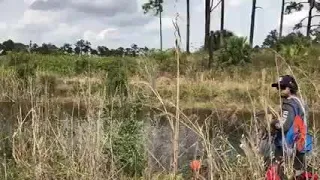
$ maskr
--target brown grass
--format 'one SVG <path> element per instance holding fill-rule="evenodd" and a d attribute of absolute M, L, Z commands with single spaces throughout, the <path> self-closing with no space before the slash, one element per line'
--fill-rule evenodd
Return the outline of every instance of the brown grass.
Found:
<path fill-rule="evenodd" d="M 27 107 L 15 106 L 7 111 L 15 111 L 9 119 L 3 119 L 10 128 L 1 141 L 9 150 L 0 149 L 3 154 L 0 158 L 2 165 L 2 179 L 130 179 L 123 174 L 123 168 L 118 165 L 119 159 L 115 155 L 116 149 L 112 148 L 113 138 L 118 136 L 122 119 L 117 119 L 116 106 L 122 106 L 118 97 L 106 97 L 105 93 L 106 89 L 105 76 L 101 75 L 69 77 L 61 77 L 50 74 L 57 85 L 52 95 L 48 95 L 46 85 L 39 80 L 45 75 L 38 72 L 36 81 L 27 89 L 20 89 L 20 84 L 11 70 L 1 69 L 0 84 L 0 99 L 4 101 L 10 101 L 18 103 L 24 101 L 29 102 Z M 243 123 L 244 135 L 241 139 L 243 154 L 239 155 L 230 141 L 228 132 L 223 131 L 214 120 L 225 121 L 230 125 L 237 112 L 247 110 L 253 114 L 268 109 L 277 109 L 278 97 L 276 91 L 271 89 L 270 85 L 276 76 L 272 69 L 248 72 L 244 75 L 239 71 L 231 74 L 206 71 L 180 76 L 180 96 L 179 107 L 176 106 L 176 81 L 175 77 L 157 76 L 149 66 L 145 66 L 143 76 L 136 75 L 130 78 L 130 94 L 128 102 L 133 103 L 138 98 L 142 98 L 141 104 L 147 107 L 157 108 L 160 112 L 155 115 L 170 117 L 172 126 L 176 117 L 175 110 L 179 113 L 180 124 L 187 127 L 200 137 L 202 149 L 205 153 L 201 157 L 203 164 L 201 174 L 209 179 L 263 179 L 264 175 L 262 157 L 256 150 L 259 140 L 259 129 L 270 120 L 263 117 L 259 120 L 255 119 L 239 119 Z M 315 93 L 319 87 L 318 79 L 314 76 L 306 75 L 314 85 L 307 83 L 301 83 L 303 93 L 313 99 L 312 110 L 316 110 L 319 106 L 319 94 Z M 169 171 L 153 173 L 147 168 L 141 179 L 172 179 Z M 201 117 L 201 113 L 187 113 L 184 109 L 194 109 L 199 112 L 204 109 L 221 113 L 216 120 L 210 115 Z M 313 153 L 309 156 L 310 160 L 315 167 L 319 167 L 320 163 L 316 158 L 319 154 L 317 144 Z M 111 106 L 111 112 L 102 116 L 103 108 Z M 298 73 L 299 79 L 307 79 L 304 75 Z M 317 134 L 315 122 L 313 124 L 312 130 Z M 82 111 L 81 119 L 75 115 Z M 70 111 L 66 113 L 63 109 L 67 106 Z M 312 93 L 306 87 L 313 87 Z M 224 110 L 230 110 L 228 116 Z M 314 122 L 317 117 L 310 117 Z M 180 172 L 181 177 L 187 173 Z M 202 118 L 201 122 L 194 119 Z M 103 126 L 107 122 L 110 126 Z M 104 150 L 109 147 L 108 153 Z M 288 168 L 288 173 L 293 169 Z"/>

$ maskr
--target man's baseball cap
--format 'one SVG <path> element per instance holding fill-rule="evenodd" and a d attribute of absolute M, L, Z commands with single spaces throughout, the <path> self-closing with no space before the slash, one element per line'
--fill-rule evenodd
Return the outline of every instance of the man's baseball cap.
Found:
<path fill-rule="evenodd" d="M 280 76 L 278 80 L 278 82 L 272 84 L 272 87 L 279 87 L 280 84 L 280 87 L 289 87 L 289 88 L 297 90 L 298 88 L 298 86 L 295 79 L 292 76 L 288 75 L 283 75 L 285 76 Z"/>

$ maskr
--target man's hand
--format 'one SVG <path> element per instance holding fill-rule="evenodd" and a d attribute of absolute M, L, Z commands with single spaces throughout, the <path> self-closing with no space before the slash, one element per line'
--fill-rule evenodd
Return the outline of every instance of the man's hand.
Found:
<path fill-rule="evenodd" d="M 271 127 L 277 130 L 281 129 L 280 121 L 278 120 L 273 120 L 271 123 Z"/>

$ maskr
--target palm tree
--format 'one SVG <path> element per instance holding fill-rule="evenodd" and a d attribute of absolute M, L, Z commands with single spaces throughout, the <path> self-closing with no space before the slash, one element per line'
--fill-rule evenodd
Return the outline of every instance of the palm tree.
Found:
<path fill-rule="evenodd" d="M 145 14 L 151 11 L 154 11 L 154 15 L 157 16 L 159 16 L 160 35 L 160 49 L 162 52 L 162 17 L 163 7 L 162 3 L 163 5 L 163 0 L 149 0 L 149 2 L 148 2 L 144 4 L 143 3 L 142 9 L 143 9 Z"/>

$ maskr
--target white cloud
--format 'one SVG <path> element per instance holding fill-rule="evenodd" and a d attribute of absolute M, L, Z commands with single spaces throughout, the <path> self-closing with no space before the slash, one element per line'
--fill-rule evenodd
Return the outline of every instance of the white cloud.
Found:
<path fill-rule="evenodd" d="M 0 22 L 0 30 L 4 30 L 8 28 L 8 26 L 6 22 Z"/>
<path fill-rule="evenodd" d="M 108 28 L 106 29 L 105 29 L 99 32 L 97 35 L 96 39 L 99 40 L 103 40 L 107 38 L 108 37 L 119 37 L 120 35 L 117 29 L 115 28 Z"/>
<path fill-rule="evenodd" d="M 71 37 L 76 35 L 77 34 L 81 34 L 81 29 L 79 27 L 75 26 L 71 26 L 67 24 L 63 23 L 59 23 L 61 24 L 58 24 L 56 29 L 51 32 L 52 37 L 56 39 L 57 37 L 65 39 L 68 37 Z"/>
<path fill-rule="evenodd" d="M 30 5 L 36 1 L 37 0 L 24 0 L 24 2 L 25 4 Z"/>
<path fill-rule="evenodd" d="M 144 30 L 147 31 L 159 31 L 159 18 L 154 18 L 154 20 L 144 26 Z M 174 28 L 172 18 L 167 17 L 163 17 L 165 18 L 162 18 L 162 29 L 165 30 L 170 30 Z"/>
<path fill-rule="evenodd" d="M 19 22 L 19 23 L 24 24 L 48 24 L 52 23 L 59 18 L 59 13 L 53 12 L 47 12 L 32 10 L 26 10 L 22 18 Z"/>

